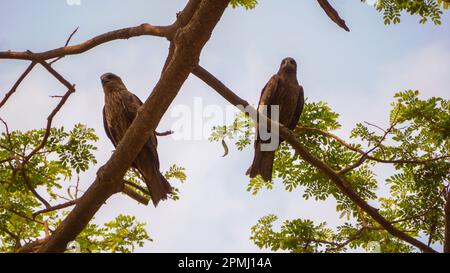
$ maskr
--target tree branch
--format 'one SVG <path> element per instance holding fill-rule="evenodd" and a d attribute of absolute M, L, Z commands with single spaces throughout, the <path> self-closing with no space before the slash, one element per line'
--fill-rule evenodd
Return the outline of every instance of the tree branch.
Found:
<path fill-rule="evenodd" d="M 12 149 L 13 144 L 12 146 L 11 136 L 8 125 L 2 118 L 0 118 L 0 122 L 2 122 L 5 128 L 6 137 L 8 142 L 10 146 L 9 148 L 2 145 L 0 145 L 0 148 L 2 148 L 10 152 L 12 153 L 10 154 L 15 154 L 13 150 Z M 12 155 L 8 157 L 0 160 L 0 164 L 2 164 L 13 160 L 17 158 L 16 157 Z"/>
<path fill-rule="evenodd" d="M 25 183 L 27 187 L 36 198 L 47 208 L 51 207 L 51 206 L 48 201 L 45 200 L 35 189 L 26 173 L 25 169 L 23 168 L 20 169 L 20 170 Z"/>
<path fill-rule="evenodd" d="M 392 221 L 393 224 L 404 222 L 420 218 L 428 214 L 428 213 L 439 205 L 438 201 L 439 201 L 443 194 L 445 198 L 446 191 L 445 187 L 436 197 L 426 209 L 419 213 L 415 215 Z"/>
<path fill-rule="evenodd" d="M 5 227 L 2 227 L 2 231 L 6 233 L 9 236 L 15 241 L 14 250 L 15 251 L 16 251 L 21 248 L 21 244 L 20 240 L 21 240 L 19 236 L 10 231 Z"/>
<path fill-rule="evenodd" d="M 3 99 L 0 103 L 0 108 L 3 107 L 3 106 L 7 101 L 16 91 L 19 86 L 23 81 L 26 77 L 32 70 L 36 64 L 36 62 L 31 62 L 31 63 L 23 73 L 18 79 L 10 90 L 10 91 L 6 93 L 5 97 Z"/>
<path fill-rule="evenodd" d="M 95 37 L 80 44 L 71 46 L 67 46 L 39 53 L 34 53 L 30 51 L 20 52 L 8 51 L 0 52 L 0 59 L 12 59 L 36 61 L 43 61 L 64 56 L 80 54 L 102 44 L 115 40 L 124 39 L 128 39 L 139 36 L 153 36 L 166 37 L 170 36 L 174 29 L 172 26 L 153 26 L 149 24 L 141 24 L 140 26 L 120 29 L 105 33 Z"/>
<path fill-rule="evenodd" d="M 150 199 L 145 197 L 138 193 L 129 186 L 125 185 L 124 186 L 121 193 L 123 193 L 134 200 L 141 204 L 146 205 L 148 205 L 150 200 Z"/>
<path fill-rule="evenodd" d="M 34 220 L 38 215 L 62 209 L 72 206 L 76 205 L 79 201 L 79 199 L 74 199 L 76 200 L 71 200 L 62 204 L 57 205 L 48 207 L 45 209 L 36 212 L 32 214 Z M 127 187 L 124 183 L 122 190 L 117 192 L 121 192 L 126 195 L 138 202 L 144 205 L 148 205 L 149 201 L 149 199 L 137 193 L 128 186 Z M 126 181 L 123 182 L 126 183 Z"/>
<path fill-rule="evenodd" d="M 384 159 L 378 158 L 368 155 L 367 154 L 367 159 L 381 163 L 392 164 L 427 164 L 434 161 L 450 158 L 450 155 L 443 155 L 438 157 L 427 159 Z M 315 132 L 334 139 L 344 146 L 350 150 L 358 153 L 362 155 L 366 154 L 366 152 L 348 143 L 341 138 L 336 135 L 326 131 L 316 128 L 309 127 L 303 126 L 298 126 L 293 132 Z"/>
<path fill-rule="evenodd" d="M 345 22 L 340 16 L 338 13 L 331 5 L 328 1 L 329 0 L 318 0 L 319 5 L 320 5 L 330 19 L 340 27 L 349 32 L 350 30 L 347 26 Z"/>
<path fill-rule="evenodd" d="M 131 187 L 136 189 L 137 190 L 138 190 L 144 194 L 150 196 L 150 193 L 146 188 L 142 187 L 141 186 L 129 181 L 124 180 L 124 184 L 125 184 Z"/>
<path fill-rule="evenodd" d="M 340 175 L 326 164 L 309 152 L 297 139 L 293 132 L 284 126 L 267 118 L 268 122 L 272 123 L 272 126 L 279 126 L 280 130 L 280 136 L 290 144 L 302 158 L 304 160 L 324 173 L 339 189 L 345 195 L 383 227 L 388 232 L 392 235 L 415 246 L 424 252 L 437 252 L 425 244 L 393 226 L 392 223 L 387 220 L 379 213 L 377 209 L 371 206 L 354 191 L 344 177 Z M 249 106 L 248 102 L 240 98 L 210 73 L 199 65 L 197 68 L 193 70 L 193 74 L 206 83 L 229 102 L 237 107 L 242 111 L 243 110 L 242 106 L 246 107 L 246 111 L 257 112 L 254 108 Z M 255 115 L 249 115 L 252 117 Z"/>
<path fill-rule="evenodd" d="M 156 136 L 163 136 L 161 137 L 168 136 L 174 134 L 174 132 L 169 130 L 170 131 L 160 132 L 155 132 Z"/>
<path fill-rule="evenodd" d="M 20 217 L 26 220 L 37 223 L 37 224 L 44 225 L 44 223 L 35 219 L 32 218 L 20 212 L 18 212 L 14 210 L 0 205 L 0 209 L 1 208 Z"/>
<path fill-rule="evenodd" d="M 78 31 L 79 27 L 77 27 L 70 35 L 67 40 L 64 46 L 65 47 L 67 47 L 69 43 L 72 38 L 76 33 Z M 65 57 L 63 56 L 61 56 L 57 58 L 49 63 L 49 65 L 51 65 L 63 58 Z"/>
<path fill-rule="evenodd" d="M 333 251 L 338 251 L 343 248 L 345 247 L 352 242 L 362 237 L 364 231 L 368 230 L 371 228 L 369 227 L 365 227 L 363 226 L 362 228 L 358 230 L 353 234 L 347 238 L 348 239 L 343 242 L 339 243 L 329 242 L 324 242 L 326 243 L 335 246 L 332 248 L 329 249 Z"/>
<path fill-rule="evenodd" d="M 229 3 L 229 0 L 219 0 L 213 1 L 203 0 L 198 4 L 192 17 L 187 25 L 177 30 L 172 40 L 175 45 L 176 49 L 151 94 L 139 110 L 137 115 L 113 154 L 106 164 L 100 168 L 94 182 L 80 199 L 78 203 L 56 230 L 45 245 L 39 249 L 39 252 L 60 252 L 64 251 L 68 242 L 73 240 L 84 228 L 104 203 L 122 183 L 123 176 L 143 146 L 157 126 L 160 120 L 178 93 L 181 87 L 193 69 L 197 66 L 201 50 L 209 39 L 213 30 Z M 191 0 L 188 5 L 195 2 L 200 2 Z"/>
<path fill-rule="evenodd" d="M 390 127 L 386 130 L 382 129 L 384 131 L 384 135 L 382 137 L 374 147 L 368 151 L 364 153 L 358 161 L 351 165 L 337 172 L 341 175 L 345 174 L 350 171 L 355 169 L 362 165 L 368 158 L 369 154 L 379 148 L 386 139 L 389 133 L 393 130 L 397 123 L 397 119 L 399 112 L 400 108 L 398 108 L 393 121 Z"/>
<path fill-rule="evenodd" d="M 24 165 L 38 152 L 46 145 L 49 136 L 50 136 L 52 124 L 53 119 L 63 106 L 66 102 L 71 94 L 75 92 L 75 86 L 71 84 L 48 64 L 44 61 L 39 63 L 51 74 L 59 81 L 68 88 L 68 89 L 64 96 L 63 96 L 58 104 L 48 117 L 47 120 L 46 130 L 43 138 L 41 142 L 29 155 L 24 158 L 23 165 Z"/>
<path fill-rule="evenodd" d="M 16 253 L 32 253 L 36 252 L 39 248 L 47 242 L 48 242 L 49 238 L 48 236 L 47 238 L 39 239 L 34 241 L 30 243 L 25 245 L 16 251 Z"/>
<path fill-rule="evenodd" d="M 47 207 L 46 209 L 41 210 L 34 213 L 32 214 L 33 218 L 35 218 L 39 215 L 45 213 L 54 211 L 62 209 L 75 205 L 78 201 L 78 199 L 74 200 L 72 200 L 65 203 L 54 206 Z"/>

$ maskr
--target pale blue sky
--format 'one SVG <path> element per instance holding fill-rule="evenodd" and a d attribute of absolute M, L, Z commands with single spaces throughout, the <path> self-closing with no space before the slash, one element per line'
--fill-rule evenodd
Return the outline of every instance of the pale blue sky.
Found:
<path fill-rule="evenodd" d="M 256 104 L 261 89 L 285 56 L 293 56 L 299 64 L 299 78 L 310 101 L 326 100 L 341 116 L 340 120 L 344 127 L 338 133 L 345 137 L 356 122 L 369 121 L 383 125 L 387 124 L 388 106 L 394 92 L 406 89 L 420 89 L 424 97 L 435 96 L 449 97 L 450 76 L 450 16 L 444 15 L 442 26 L 418 25 L 418 17 L 404 16 L 400 25 L 384 26 L 381 14 L 358 0 L 332 1 L 352 31 L 348 33 L 335 26 L 325 15 L 315 1 L 261 0 L 256 10 L 228 9 L 201 55 L 201 64 L 216 75 L 246 100 Z M 116 196 L 101 209 L 96 221 L 101 222 L 112 218 L 119 213 L 134 214 L 139 220 L 148 222 L 149 232 L 155 240 L 139 251 L 157 252 L 258 251 L 249 239 L 250 228 L 261 217 L 270 213 L 278 214 L 281 219 L 298 218 L 310 218 L 316 221 L 326 221 L 333 226 L 341 223 L 335 211 L 333 199 L 319 203 L 301 200 L 302 189 L 287 194 L 278 182 L 272 191 L 263 190 L 259 195 L 253 196 L 246 191 L 248 179 L 243 175 L 251 161 L 252 153 L 251 148 L 241 153 L 232 148 L 229 157 L 222 158 L 222 146 L 204 141 L 175 141 L 170 138 L 160 139 L 159 151 L 163 170 L 174 163 L 187 167 L 188 181 L 185 185 L 174 184 L 181 189 L 181 201 L 163 203 L 156 209 L 137 205 L 125 197 Z M 42 51 L 62 46 L 71 32 L 79 25 L 79 30 L 71 44 L 78 43 L 104 32 L 147 22 L 154 24 L 170 24 L 186 1 L 148 0 L 135 0 L 129 1 L 81 0 L 81 6 L 68 6 L 65 0 L 11 1 L 1 0 L 0 17 L 0 50 L 23 50 Z M 66 57 L 54 67 L 77 86 L 77 91 L 55 120 L 55 126 L 70 126 L 80 121 L 96 129 L 101 139 L 97 153 L 100 165 L 107 160 L 113 148 L 104 134 L 101 121 L 103 95 L 99 80 L 100 74 L 113 71 L 121 76 L 129 88 L 144 100 L 156 82 L 167 53 L 168 43 L 162 38 L 140 37 L 125 41 L 116 41 L 96 48 L 83 55 Z M 56 82 L 39 68 L 24 83 L 18 92 L 0 112 L 13 129 L 30 129 L 45 125 L 45 119 L 55 102 L 47 97 L 65 91 Z M 190 76 L 173 105 L 193 105 L 195 97 L 201 97 L 205 105 L 227 105 L 223 99 L 194 77 Z M 0 60 L 0 91 L 5 92 L 26 66 L 26 62 Z M 160 130 L 170 129 L 174 121 L 169 111 L 160 124 Z M 90 184 L 98 166 L 94 166 L 82 179 L 85 188 Z M 389 169 L 379 169 L 380 180 L 389 174 Z"/>

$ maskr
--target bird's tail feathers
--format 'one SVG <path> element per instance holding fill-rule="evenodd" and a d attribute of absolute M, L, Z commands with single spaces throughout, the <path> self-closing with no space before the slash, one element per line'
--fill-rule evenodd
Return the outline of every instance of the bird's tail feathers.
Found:
<path fill-rule="evenodd" d="M 158 205 L 159 201 L 167 199 L 169 194 L 172 192 L 172 188 L 170 184 L 166 179 L 161 173 L 159 173 L 158 178 L 158 182 L 159 186 L 157 186 L 155 191 L 155 187 L 150 191 L 151 195 L 152 201 L 155 207 Z"/>
<path fill-rule="evenodd" d="M 246 175 L 248 175 L 252 178 L 256 177 L 257 175 L 261 175 L 262 178 L 266 181 L 271 181 L 272 177 L 273 163 L 274 161 L 275 151 L 261 151 L 260 148 L 260 143 L 256 143 L 255 148 L 255 154 L 252 165 L 249 168 L 246 173 Z"/>
<path fill-rule="evenodd" d="M 143 176 L 149 192 L 153 203 L 156 208 L 158 204 L 161 200 L 165 200 L 169 197 L 167 196 L 172 192 L 172 188 L 170 184 L 166 179 L 154 165 L 150 167 L 145 169 L 141 172 Z"/>

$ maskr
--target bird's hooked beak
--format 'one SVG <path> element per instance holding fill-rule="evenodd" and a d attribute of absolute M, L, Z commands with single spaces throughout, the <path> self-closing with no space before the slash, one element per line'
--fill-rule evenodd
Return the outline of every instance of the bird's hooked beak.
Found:
<path fill-rule="evenodd" d="M 102 85 L 104 85 L 109 81 L 105 78 L 101 77 L 101 81 Z"/>
<path fill-rule="evenodd" d="M 100 79 L 101 79 L 102 86 L 103 85 L 104 85 L 111 81 L 113 78 L 113 74 L 111 73 L 106 73 L 102 75 Z"/>
<path fill-rule="evenodd" d="M 125 88 L 123 83 L 120 77 L 112 73 L 105 73 L 100 77 L 103 88 L 105 92 L 107 91 L 109 92 L 115 90 L 119 88 Z"/>

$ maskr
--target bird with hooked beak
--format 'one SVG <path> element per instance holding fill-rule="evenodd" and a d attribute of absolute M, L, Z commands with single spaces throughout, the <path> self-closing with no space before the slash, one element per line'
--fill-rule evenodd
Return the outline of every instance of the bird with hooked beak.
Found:
<path fill-rule="evenodd" d="M 101 76 L 101 81 L 105 97 L 105 105 L 103 109 L 103 118 L 104 126 L 107 136 L 116 148 L 136 116 L 139 108 L 143 104 L 136 95 L 128 91 L 121 78 L 113 73 L 107 73 Z M 155 207 L 161 200 L 165 200 L 172 189 L 169 183 L 159 171 L 159 159 L 157 151 L 157 142 L 156 133 L 153 131 L 150 137 L 141 150 L 133 162 L 132 167 L 138 171 L 143 177 L 151 196 L 152 201 Z"/>
<path fill-rule="evenodd" d="M 298 83 L 297 76 L 297 62 L 292 58 L 284 58 L 277 73 L 271 77 L 271 78 L 262 90 L 260 100 L 258 104 L 258 113 L 266 114 L 268 118 L 271 118 L 271 106 L 277 105 L 279 110 L 279 118 L 278 122 L 291 130 L 295 129 L 304 107 L 304 94 L 303 87 Z M 273 142 L 275 139 L 263 140 L 259 131 L 260 126 L 258 117 L 256 136 L 254 147 L 255 151 L 253 162 L 246 174 L 253 178 L 259 175 L 266 181 L 270 181 L 272 177 L 273 164 L 275 155 L 275 151 L 278 146 L 274 149 L 268 151 L 261 148 L 263 143 Z M 280 144 L 283 140 L 278 136 L 272 136 L 277 138 L 275 143 Z"/>

